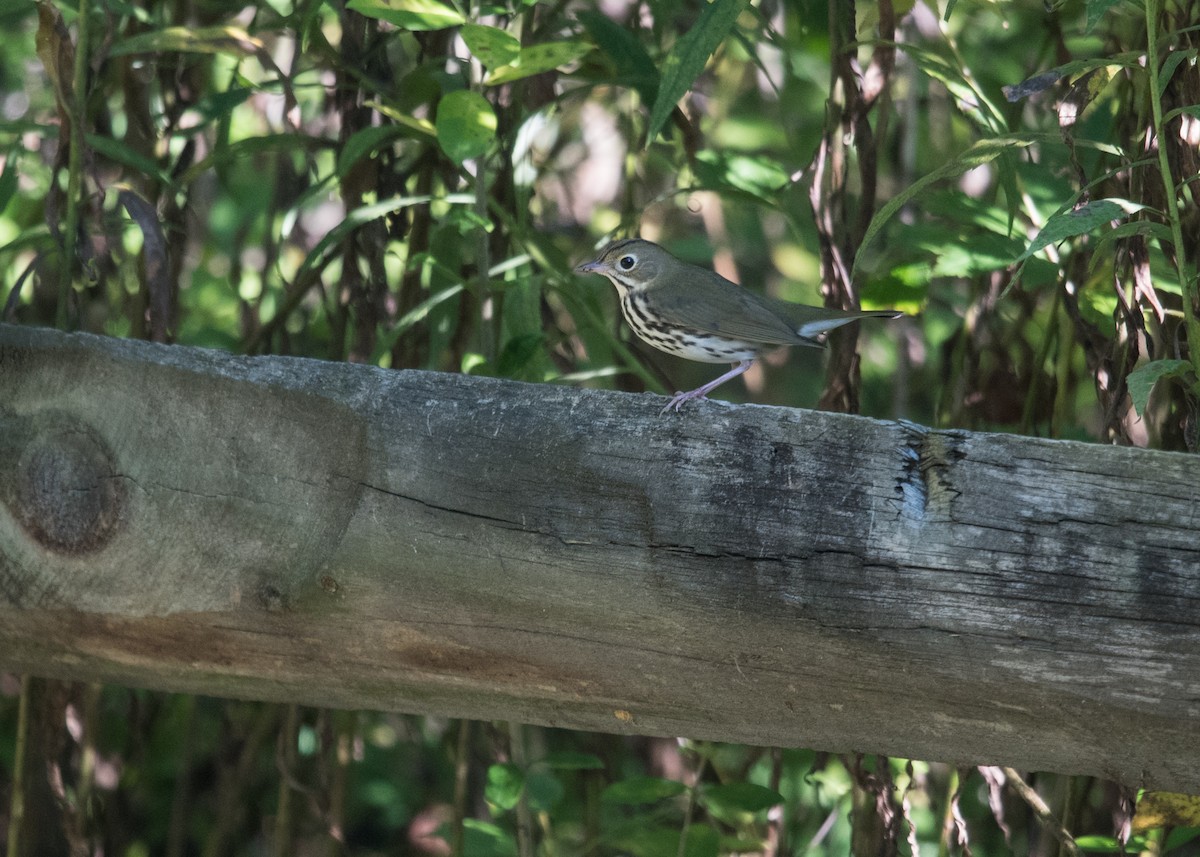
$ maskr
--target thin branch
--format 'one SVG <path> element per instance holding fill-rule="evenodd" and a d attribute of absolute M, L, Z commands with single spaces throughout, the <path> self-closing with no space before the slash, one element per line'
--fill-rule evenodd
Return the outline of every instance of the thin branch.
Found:
<path fill-rule="evenodd" d="M 1162 109 L 1160 67 L 1158 52 L 1157 21 L 1161 0 L 1145 0 L 1144 9 L 1147 37 L 1147 69 L 1149 77 L 1149 91 L 1153 117 L 1153 130 L 1161 178 L 1163 183 L 1168 219 L 1174 247 L 1174 259 L 1182 292 L 1182 301 L 1189 346 L 1189 358 L 1197 378 L 1192 387 L 1193 396 L 1200 395 L 1200 322 L 1196 315 L 1196 284 L 1185 258 L 1185 249 L 1176 188 L 1165 141 L 1165 126 Z"/>
<path fill-rule="evenodd" d="M 450 836 L 451 854 L 455 857 L 464 857 L 464 821 L 466 808 L 468 785 L 469 763 L 468 757 L 472 724 L 471 720 L 463 719 L 458 722 L 458 731 L 455 764 L 455 782 Z"/>
<path fill-rule="evenodd" d="M 1034 788 L 1028 785 L 1014 768 L 1007 767 L 1000 768 L 1008 784 L 1033 811 L 1044 828 L 1060 842 L 1066 854 L 1076 857 L 1081 854 L 1072 835 L 1055 815 Z"/>
<path fill-rule="evenodd" d="M 21 854 L 21 836 L 25 814 L 25 799 L 28 786 L 26 775 L 28 759 L 31 726 L 30 719 L 30 698 L 32 693 L 31 680 L 27 674 L 21 677 L 21 687 L 15 736 L 12 788 L 9 816 L 9 824 L 6 853 L 15 857 Z"/>

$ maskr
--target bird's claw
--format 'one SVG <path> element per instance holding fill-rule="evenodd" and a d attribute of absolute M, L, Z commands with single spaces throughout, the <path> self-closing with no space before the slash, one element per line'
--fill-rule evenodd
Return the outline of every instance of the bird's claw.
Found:
<path fill-rule="evenodd" d="M 693 390 L 686 392 L 681 392 L 677 391 L 664 407 L 660 411 L 660 416 L 673 409 L 678 414 L 683 404 L 693 399 L 704 398 L 706 394 L 698 390 Z"/>

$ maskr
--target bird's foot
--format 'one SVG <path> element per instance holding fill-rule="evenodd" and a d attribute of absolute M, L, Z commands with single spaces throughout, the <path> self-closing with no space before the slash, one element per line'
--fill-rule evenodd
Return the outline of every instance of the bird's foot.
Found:
<path fill-rule="evenodd" d="M 688 392 L 677 392 L 674 396 L 660 412 L 660 415 L 673 408 L 678 412 L 683 404 L 689 400 L 705 398 L 712 390 L 731 379 L 743 373 L 749 369 L 753 362 L 752 357 L 740 361 L 728 372 L 716 379 Z"/>
<path fill-rule="evenodd" d="M 697 389 L 685 392 L 677 392 L 669 401 L 660 412 L 660 416 L 673 409 L 678 412 L 684 403 L 694 399 L 701 399 L 706 397 L 707 391 L 702 388 Z"/>

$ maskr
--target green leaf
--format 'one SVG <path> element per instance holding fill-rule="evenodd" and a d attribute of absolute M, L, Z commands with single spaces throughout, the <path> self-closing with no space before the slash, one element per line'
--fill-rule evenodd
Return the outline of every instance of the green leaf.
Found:
<path fill-rule="evenodd" d="M 1099 229 L 1115 220 L 1124 220 L 1127 216 L 1145 208 L 1143 205 L 1115 198 L 1093 201 L 1077 208 L 1052 215 L 1028 247 L 1015 261 L 1020 262 L 1032 256 L 1051 244 L 1055 244 L 1067 238 L 1090 233 Z"/>
<path fill-rule="evenodd" d="M 1172 830 L 1163 845 L 1162 853 L 1169 853 L 1185 844 L 1194 840 L 1200 836 L 1200 826 L 1190 826 L 1186 827 L 1178 827 Z"/>
<path fill-rule="evenodd" d="M 1192 371 L 1191 364 L 1187 361 L 1174 359 L 1151 361 L 1127 375 L 1127 384 L 1134 409 L 1139 416 L 1143 415 L 1153 388 L 1160 379 L 1167 378 L 1191 379 Z"/>
<path fill-rule="evenodd" d="M 1089 852 L 1133 854 L 1144 852 L 1147 848 L 1148 837 L 1144 835 L 1133 835 L 1124 844 L 1112 836 L 1092 835 L 1077 836 L 1075 840 L 1080 850 Z M 1160 853 L 1169 853 L 1200 836 L 1200 827 L 1179 827 L 1171 830 L 1164 841 L 1155 844 Z"/>
<path fill-rule="evenodd" d="M 718 832 L 715 828 L 705 825 L 694 824 L 688 828 L 683 853 L 686 857 L 718 857 L 720 850 L 720 838 Z"/>
<path fill-rule="evenodd" d="M 558 751 L 549 754 L 539 762 L 550 768 L 560 770 L 597 770 L 604 768 L 603 762 L 593 754 L 569 751 Z"/>
<path fill-rule="evenodd" d="M 1159 73 L 1157 98 L 1161 101 L 1166 89 L 1174 75 L 1177 68 L 1184 60 L 1194 60 L 1196 56 L 1196 50 L 1172 51 L 1163 63 Z"/>
<path fill-rule="evenodd" d="M 921 209 L 923 213 L 943 219 L 959 228 L 954 230 L 936 229 L 936 234 L 957 241 L 963 236 L 962 228 L 968 226 L 1000 236 L 1007 237 L 1010 233 L 1007 223 L 1007 212 L 994 201 L 972 197 L 952 185 L 927 194 L 922 200 Z M 911 229 L 921 226 L 919 220 Z"/>
<path fill-rule="evenodd" d="M 554 776 L 546 772 L 528 774 L 526 782 L 526 792 L 530 809 L 536 812 L 550 812 L 561 803 L 565 795 L 564 785 Z"/>
<path fill-rule="evenodd" d="M 497 373 L 500 377 L 513 378 L 519 378 L 522 372 L 533 360 L 541 348 L 544 340 L 544 334 L 538 332 L 534 333 L 524 333 L 514 337 L 505 344 L 496 362 Z"/>
<path fill-rule="evenodd" d="M 172 178 L 159 165 L 156 161 L 132 149 L 122 141 L 105 135 L 85 134 L 85 140 L 90 147 L 114 162 L 130 168 L 147 177 L 152 177 L 169 188 L 173 183 Z"/>
<path fill-rule="evenodd" d="M 433 124 L 426 119 L 410 115 L 390 105 L 375 101 L 366 101 L 363 106 L 374 109 L 387 116 L 398 124 L 417 135 L 431 139 L 436 139 L 436 130 Z"/>
<path fill-rule="evenodd" d="M 496 85 L 513 81 L 555 69 L 579 58 L 591 51 L 591 46 L 579 41 L 549 42 L 522 48 L 516 61 L 491 70 L 483 81 L 485 85 Z"/>
<path fill-rule="evenodd" d="M 1039 141 L 1040 135 L 1014 136 L 997 137 L 978 141 L 960 155 L 917 180 L 886 203 L 873 217 L 863 237 L 855 262 L 852 278 L 856 276 L 860 262 L 866 257 L 864 252 L 895 213 L 931 185 L 944 179 L 956 177 L 972 169 L 991 162 L 1006 152 L 1030 146 Z"/>
<path fill-rule="evenodd" d="M 905 54 L 910 57 L 921 71 L 943 84 L 951 95 L 959 102 L 958 108 L 962 114 L 973 121 L 986 133 L 994 135 L 1001 134 L 1008 126 L 1002 113 L 955 56 L 939 53 L 937 49 L 923 48 L 910 43 L 903 46 Z"/>
<path fill-rule="evenodd" d="M 479 374 L 481 367 L 487 367 L 487 359 L 482 355 L 477 353 L 467 352 L 463 357 L 460 366 L 460 372 L 463 374 Z"/>
<path fill-rule="evenodd" d="M 1188 115 L 1193 117 L 1200 118 L 1200 104 L 1189 105 L 1173 109 L 1164 115 L 1164 124 L 1180 115 Z"/>
<path fill-rule="evenodd" d="M 471 53 L 482 63 L 485 68 L 492 69 L 516 62 L 521 52 L 520 40 L 503 30 L 494 27 L 476 24 L 465 24 L 460 31 L 463 39 Z"/>
<path fill-rule="evenodd" d="M 1001 89 L 1011 103 L 1047 89 L 1063 77 L 1081 77 L 1092 72 L 1110 69 L 1133 68 L 1138 66 L 1141 60 L 1142 53 L 1130 51 L 1091 59 L 1075 60 L 1038 74 L 1018 84 L 1005 86 Z M 1099 79 L 1105 82 L 1110 75 Z"/>
<path fill-rule="evenodd" d="M 701 799 L 709 807 L 719 812 L 759 812 L 782 803 L 784 799 L 779 793 L 771 789 L 748 782 L 736 782 L 727 784 L 708 786 L 701 791 Z"/>
<path fill-rule="evenodd" d="M 472 857 L 516 857 L 517 851 L 512 836 L 493 824 L 469 818 L 463 820 L 464 834 L 464 842 L 463 853 Z"/>
<path fill-rule="evenodd" d="M 4 160 L 5 165 L 3 171 L 0 175 L 0 214 L 2 214 L 15 194 L 18 187 L 18 178 L 16 168 L 19 155 L 22 150 L 19 146 L 14 145 L 7 154 Z"/>
<path fill-rule="evenodd" d="M 255 55 L 264 49 L 264 44 L 241 28 L 229 26 L 217 26 L 194 29 L 183 27 L 169 27 L 159 30 L 142 33 L 122 39 L 115 43 L 108 53 L 109 56 L 120 56 L 137 53 L 190 53 Z"/>
<path fill-rule="evenodd" d="M 460 164 L 467 160 L 481 156 L 487 152 L 495 136 L 497 125 L 496 115 L 487 100 L 477 92 L 462 90 L 445 95 L 438 104 L 435 126 L 439 145 L 448 157 Z"/>
<path fill-rule="evenodd" d="M 680 849 L 681 829 L 642 825 L 639 829 L 611 838 L 610 845 L 614 846 L 622 853 L 627 853 L 639 857 L 678 857 L 681 853 L 687 857 L 717 857 L 720 853 L 720 838 L 716 829 L 706 825 L 694 824 L 688 827 L 683 849 Z"/>
<path fill-rule="evenodd" d="M 206 157 L 190 166 L 177 181 L 180 186 L 187 186 L 209 171 L 216 165 L 234 162 L 239 159 L 262 153 L 272 153 L 293 152 L 299 149 L 319 149 L 329 146 L 328 142 L 318 137 L 289 133 L 282 133 L 249 137 L 226 144 L 218 144 Z"/>
<path fill-rule="evenodd" d="M 926 251 L 934 259 L 929 272 L 932 277 L 968 277 L 980 275 L 1007 267 L 1010 263 L 1014 253 L 1020 249 L 1020 242 L 992 234 L 965 236 L 934 230 L 935 237 L 919 238 L 910 245 Z"/>
<path fill-rule="evenodd" d="M 519 800 L 525 784 L 525 777 L 520 768 L 511 763 L 491 765 L 488 770 L 485 797 L 488 801 L 502 810 L 509 810 L 516 806 Z"/>
<path fill-rule="evenodd" d="M 231 87 L 231 88 L 202 97 L 196 105 L 196 109 L 210 122 L 219 119 L 228 117 L 231 112 L 254 95 L 254 89 L 247 87 Z"/>
<path fill-rule="evenodd" d="M 651 110 L 646 139 L 647 146 L 656 139 L 679 100 L 683 97 L 703 71 L 709 58 L 731 31 L 738 17 L 746 6 L 745 0 L 711 0 L 704 8 L 698 21 L 671 49 L 663 65 L 660 88 Z"/>
<path fill-rule="evenodd" d="M 789 176 L 776 157 L 730 153 L 719 153 L 712 150 L 706 150 L 699 153 L 695 167 L 697 176 L 702 185 L 718 190 L 732 188 L 742 191 L 773 205 L 778 205 L 778 197 L 780 190 L 788 185 Z"/>
<path fill-rule="evenodd" d="M 1123 852 L 1128 853 L 1137 853 L 1142 849 L 1134 840 L 1140 840 L 1144 837 L 1132 837 L 1128 843 L 1124 845 L 1113 836 L 1091 835 L 1075 836 L 1075 843 L 1080 850 L 1086 852 L 1113 853 Z"/>
<path fill-rule="evenodd" d="M 309 252 L 297 271 L 295 279 L 300 280 L 312 270 L 326 263 L 326 255 L 342 241 L 348 233 L 368 222 L 403 208 L 432 201 L 435 198 L 427 194 L 403 197 L 394 197 L 377 203 L 366 205 L 349 212 L 344 220 L 324 235 Z M 469 194 L 451 194 L 442 197 L 438 197 L 439 201 L 452 204 L 474 204 L 474 197 Z"/>
<path fill-rule="evenodd" d="M 596 11 L 583 11 L 577 16 L 592 39 L 612 64 L 616 74 L 613 83 L 628 86 L 636 90 L 646 106 L 655 104 L 659 90 L 660 76 L 655 63 L 640 41 L 629 30 L 620 26 L 606 15 Z"/>
<path fill-rule="evenodd" d="M 17 253 L 27 250 L 39 251 L 47 250 L 56 245 L 50 235 L 48 228 L 44 223 L 25 230 L 10 242 L 0 246 L 0 256 Z"/>
<path fill-rule="evenodd" d="M 346 7 L 365 16 L 386 21 L 402 29 L 413 31 L 424 31 L 437 30 L 460 25 L 466 22 L 466 18 L 454 7 L 434 0 L 349 0 Z"/>
<path fill-rule="evenodd" d="M 371 154 L 396 138 L 409 135 L 408 129 L 394 125 L 382 125 L 364 128 L 354 133 L 345 143 L 338 155 L 336 173 L 337 177 L 344 177 L 359 160 Z"/>
<path fill-rule="evenodd" d="M 996 163 L 998 184 L 1003 191 L 1005 197 L 1007 214 L 1006 235 L 1012 235 L 1014 224 L 1021 208 L 1022 197 L 1019 186 L 1015 159 L 1011 153 L 1005 152 L 999 156 Z"/>
<path fill-rule="evenodd" d="M 1086 26 L 1085 33 L 1090 34 L 1109 10 L 1120 3 L 1122 0 L 1087 0 L 1086 5 Z"/>
<path fill-rule="evenodd" d="M 639 777 L 613 783 L 604 790 L 601 797 L 602 801 L 620 804 L 638 804 L 653 803 L 663 799 L 680 795 L 687 790 L 685 785 L 677 781 L 652 777 Z"/>
<path fill-rule="evenodd" d="M 1170 229 L 1165 224 L 1145 219 L 1123 223 L 1105 232 L 1097 243 L 1095 250 L 1092 254 L 1092 263 L 1093 267 L 1100 261 L 1107 257 L 1110 261 L 1114 251 L 1108 247 L 1113 242 L 1133 236 L 1138 235 L 1157 240 L 1161 245 L 1171 244 L 1174 240 Z"/>
<path fill-rule="evenodd" d="M 389 329 L 381 330 L 371 357 L 371 363 L 378 365 L 384 354 L 390 352 L 398 338 L 412 326 L 428 317 L 431 311 L 440 304 L 460 294 L 465 288 L 465 284 L 460 282 L 438 291 L 419 303 L 402 317 Z"/>

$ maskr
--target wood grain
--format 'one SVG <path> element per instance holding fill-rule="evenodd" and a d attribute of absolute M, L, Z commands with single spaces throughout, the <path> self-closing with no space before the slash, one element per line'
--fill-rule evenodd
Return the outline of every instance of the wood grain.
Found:
<path fill-rule="evenodd" d="M 0 325 L 0 669 L 216 695 L 528 722 L 603 731 L 670 735 L 1100 775 L 1132 785 L 1200 792 L 1200 459 L 1177 454 L 956 431 L 789 409 L 706 402 L 660 418 L 661 398 L 284 358 L 244 358 L 203 350 Z"/>

